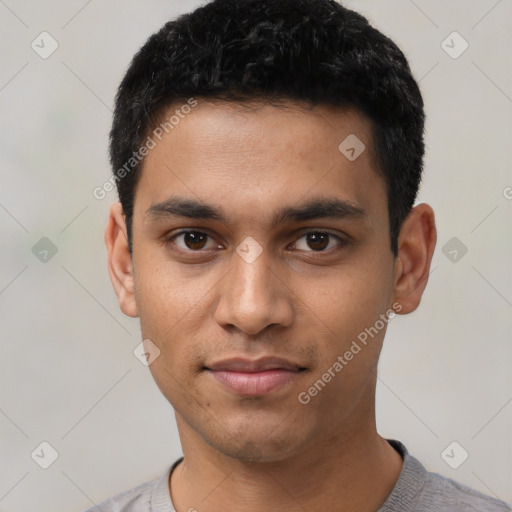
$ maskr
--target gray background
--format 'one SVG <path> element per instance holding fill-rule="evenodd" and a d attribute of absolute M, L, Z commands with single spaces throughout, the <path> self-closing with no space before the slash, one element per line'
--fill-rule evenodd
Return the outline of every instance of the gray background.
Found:
<path fill-rule="evenodd" d="M 108 178 L 107 143 L 114 93 L 134 52 L 167 20 L 200 4 L 196 1 L 70 1 L 0 0 L 0 111 L 1 115 L 0 152 L 0 309 L 2 332 L 0 407 L 0 511 L 80 511 L 110 495 L 160 475 L 181 453 L 172 410 L 132 351 L 141 342 L 138 321 L 122 316 L 107 274 L 103 234 L 108 208 L 116 199 L 115 191 L 99 202 L 91 192 Z M 439 238 L 429 284 L 419 311 L 391 321 L 381 361 L 377 400 L 378 425 L 382 435 L 400 440 L 431 470 L 439 472 L 487 493 L 512 502 L 512 388 L 511 384 L 512 252 L 512 179 L 510 161 L 512 95 L 510 62 L 512 1 L 354 0 L 344 3 L 368 16 L 374 25 L 395 40 L 405 52 L 424 95 L 428 117 L 426 171 L 420 197 L 436 210 Z M 48 59 L 41 58 L 30 46 L 46 30 L 60 45 Z M 457 443 L 449 462 L 460 462 L 464 448 L 470 457 L 455 470 L 440 455 L 453 440 Z M 58 458 L 46 470 L 39 467 L 52 456 L 44 440 L 58 452 Z M 470 46 L 457 59 L 449 56 L 462 50 L 464 42 L 450 33 L 457 31 Z M 58 250 L 53 256 L 47 241 L 47 237 Z"/>

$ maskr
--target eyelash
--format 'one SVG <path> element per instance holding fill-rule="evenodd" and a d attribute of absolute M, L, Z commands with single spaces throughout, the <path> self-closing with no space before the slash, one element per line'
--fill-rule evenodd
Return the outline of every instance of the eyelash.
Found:
<path fill-rule="evenodd" d="M 294 245 L 301 239 L 311 234 L 320 234 L 329 236 L 329 243 L 331 238 L 336 239 L 338 243 L 336 247 L 324 250 L 317 251 L 311 250 L 304 252 L 314 254 L 330 254 L 331 252 L 340 250 L 347 246 L 349 242 L 339 236 L 327 231 L 319 230 L 310 230 L 300 235 L 293 244 Z M 213 239 L 213 237 L 204 231 L 188 229 L 189 230 L 183 230 L 166 238 L 165 243 L 175 245 L 175 239 L 186 234 L 191 233 L 205 235 L 211 239 Z M 187 254 L 199 254 L 208 252 L 210 249 L 198 249 L 198 250 L 178 248 L 177 250 Z"/>

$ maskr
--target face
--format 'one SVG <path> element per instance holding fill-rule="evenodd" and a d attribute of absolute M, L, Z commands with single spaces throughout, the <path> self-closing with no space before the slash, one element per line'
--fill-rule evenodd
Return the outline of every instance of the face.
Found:
<path fill-rule="evenodd" d="M 123 311 L 140 317 L 142 335 L 161 351 L 149 367 L 156 383 L 175 409 L 181 436 L 191 436 L 225 454 L 244 460 L 277 461 L 340 435 L 357 435 L 373 427 L 375 372 L 389 313 L 394 302 L 397 266 L 390 247 L 385 180 L 376 171 L 369 120 L 355 111 L 316 107 L 309 111 L 289 102 L 286 109 L 262 104 L 253 109 L 230 103 L 201 101 L 148 153 L 136 191 L 133 220 L 133 258 L 134 300 L 125 299 Z M 361 146 L 339 150 L 340 143 L 354 134 L 366 147 L 356 159 L 352 158 Z"/>

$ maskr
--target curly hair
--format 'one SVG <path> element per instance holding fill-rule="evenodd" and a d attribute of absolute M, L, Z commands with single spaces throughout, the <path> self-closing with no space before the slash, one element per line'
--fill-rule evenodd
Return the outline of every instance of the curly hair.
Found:
<path fill-rule="evenodd" d="M 215 0 L 166 24 L 152 35 L 134 57 L 118 89 L 110 138 L 110 158 L 114 173 L 125 165 L 141 147 L 155 118 L 171 105 L 192 98 L 211 98 L 243 103 L 252 100 L 293 100 L 312 106 L 353 107 L 368 116 L 372 123 L 373 143 L 378 163 L 378 171 L 385 179 L 387 190 L 391 249 L 396 257 L 400 229 L 416 199 L 423 167 L 425 118 L 421 94 L 404 55 L 393 41 L 371 26 L 366 18 L 332 0 Z M 115 182 L 127 224 L 130 252 L 132 248 L 131 230 L 135 190 L 144 159 L 133 162 L 133 169 Z"/>

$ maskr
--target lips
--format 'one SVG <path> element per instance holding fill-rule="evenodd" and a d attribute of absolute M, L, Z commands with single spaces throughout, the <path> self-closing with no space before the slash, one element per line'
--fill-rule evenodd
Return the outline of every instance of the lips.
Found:
<path fill-rule="evenodd" d="M 230 359 L 210 364 L 205 368 L 212 376 L 214 379 L 230 391 L 243 396 L 260 396 L 265 395 L 277 390 L 298 377 L 304 369 L 296 364 L 284 359 L 271 357 L 254 360 L 239 358 Z"/>
<path fill-rule="evenodd" d="M 263 372 L 265 371 L 279 369 L 291 371 L 299 371 L 301 367 L 285 359 L 272 357 L 266 357 L 255 360 L 252 360 L 240 358 L 235 358 L 229 359 L 208 365 L 207 368 L 212 371 L 228 371 L 250 373 Z"/>

